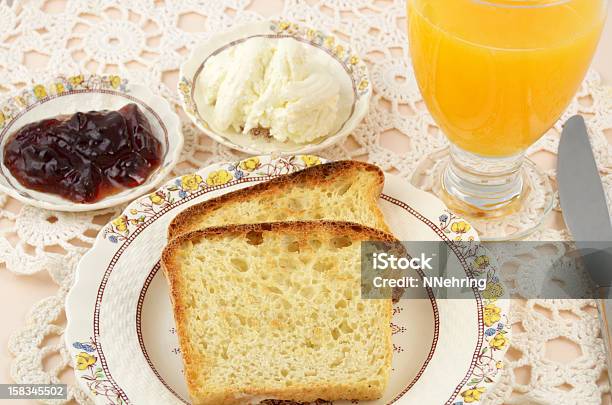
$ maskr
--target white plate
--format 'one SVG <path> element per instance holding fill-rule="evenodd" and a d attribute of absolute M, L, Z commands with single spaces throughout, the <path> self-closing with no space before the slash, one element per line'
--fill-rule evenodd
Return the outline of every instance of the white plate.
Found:
<path fill-rule="evenodd" d="M 76 281 L 67 298 L 66 309 L 68 323 L 65 335 L 78 380 L 98 404 L 179 404 L 188 398 L 182 372 L 182 365 L 166 281 L 158 266 L 161 251 L 166 243 L 166 228 L 175 215 L 192 204 L 268 179 L 273 176 L 294 171 L 321 162 L 316 156 L 304 155 L 284 158 L 257 157 L 240 162 L 217 164 L 171 181 L 159 190 L 132 203 L 122 215 L 107 225 L 99 235 L 94 246 L 83 258 L 78 268 Z M 484 299 L 475 291 L 472 299 L 450 300 L 432 300 L 423 289 L 425 299 L 402 300 L 395 305 L 392 324 L 394 349 L 393 368 L 390 383 L 383 399 L 368 404 L 453 404 L 459 402 L 479 403 L 480 393 L 491 388 L 499 373 L 510 334 L 507 299 L 499 299 L 504 288 L 496 282 L 495 268 L 477 252 L 467 255 L 467 271 L 487 275 L 490 287 L 485 295 L 499 298 Z M 477 237 L 470 225 L 448 212 L 439 200 L 388 174 L 380 205 L 395 235 L 402 240 L 443 240 L 453 250 L 452 240 L 469 240 Z"/>
<path fill-rule="evenodd" d="M 366 65 L 343 41 L 332 35 L 324 34 L 319 31 L 290 22 L 273 20 L 265 22 L 253 22 L 211 37 L 193 51 L 187 61 L 182 64 L 180 70 L 180 80 L 178 86 L 184 110 L 191 119 L 202 131 L 215 140 L 230 147 L 251 154 L 281 154 L 286 155 L 311 153 L 330 146 L 342 140 L 353 131 L 367 113 L 372 90 Z M 340 108 L 336 124 L 337 132 L 315 142 L 304 144 L 278 141 L 272 138 L 258 137 L 242 134 L 232 130 L 221 131 L 214 128 L 211 107 L 200 101 L 201 95 L 197 89 L 199 76 L 208 58 L 255 37 L 280 38 L 290 38 L 312 48 L 311 62 L 333 75 L 340 86 Z"/>
<path fill-rule="evenodd" d="M 27 88 L 5 100 L 0 106 L 0 189 L 16 199 L 28 204 L 46 209 L 61 211 L 86 211 L 106 208 L 126 203 L 158 186 L 176 164 L 183 146 L 183 137 L 179 118 L 167 101 L 143 86 L 130 83 L 116 75 L 76 75 L 57 77 L 54 81 Z M 4 147 L 11 134 L 26 124 L 63 114 L 72 114 L 78 111 L 100 110 L 105 109 L 116 110 L 129 103 L 136 103 L 149 121 L 154 135 L 162 144 L 163 159 L 161 164 L 143 184 L 106 197 L 95 203 L 76 203 L 54 194 L 39 192 L 24 187 L 13 177 L 1 158 Z"/>

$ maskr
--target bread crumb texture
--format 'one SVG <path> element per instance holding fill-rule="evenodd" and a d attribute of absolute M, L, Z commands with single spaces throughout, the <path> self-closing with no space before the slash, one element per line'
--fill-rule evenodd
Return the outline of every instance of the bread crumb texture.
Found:
<path fill-rule="evenodd" d="M 171 285 L 181 349 L 183 353 L 189 390 L 195 404 L 255 403 L 266 398 L 299 401 L 354 399 L 366 400 L 380 398 L 387 384 L 391 360 L 391 301 L 383 299 L 361 299 L 360 280 L 360 242 L 366 240 L 390 240 L 390 235 L 354 224 L 326 222 L 298 222 L 290 223 L 243 225 L 213 228 L 184 235 L 169 245 L 164 252 L 163 261 Z"/>

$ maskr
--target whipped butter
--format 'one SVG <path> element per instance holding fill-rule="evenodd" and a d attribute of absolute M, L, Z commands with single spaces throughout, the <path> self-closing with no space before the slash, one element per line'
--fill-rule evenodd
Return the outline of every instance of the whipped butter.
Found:
<path fill-rule="evenodd" d="M 213 107 L 213 118 L 216 129 L 223 131 L 230 129 L 247 135 L 254 129 L 266 128 L 274 139 L 283 142 L 307 143 L 331 134 L 336 126 L 340 88 L 332 75 L 310 62 L 309 53 L 314 51 L 298 41 L 288 38 L 277 39 L 261 38 L 253 38 L 209 58 L 204 66 L 199 83 L 205 102 Z"/>

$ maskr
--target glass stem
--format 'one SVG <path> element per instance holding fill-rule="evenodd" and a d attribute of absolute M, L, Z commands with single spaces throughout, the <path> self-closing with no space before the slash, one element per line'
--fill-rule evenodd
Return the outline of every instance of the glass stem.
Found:
<path fill-rule="evenodd" d="M 452 201 L 448 204 L 461 211 L 476 209 L 483 212 L 483 215 L 491 214 L 495 211 L 503 211 L 515 202 L 522 196 L 523 186 L 523 177 L 520 172 L 524 158 L 524 153 L 506 157 L 485 157 L 471 153 L 451 144 L 450 151 L 450 160 L 442 175 L 442 184 L 445 192 Z"/>

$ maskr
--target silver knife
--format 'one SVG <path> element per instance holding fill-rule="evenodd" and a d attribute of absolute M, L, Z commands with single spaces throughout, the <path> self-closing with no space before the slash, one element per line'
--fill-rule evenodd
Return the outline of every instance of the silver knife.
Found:
<path fill-rule="evenodd" d="M 599 292 L 597 300 L 603 338 L 607 354 L 610 383 L 612 387 L 612 227 L 604 191 L 592 150 L 584 120 L 581 116 L 577 115 L 570 118 L 564 125 L 559 146 L 557 168 L 557 176 L 559 195 L 564 220 L 572 234 L 585 266 Z"/>

